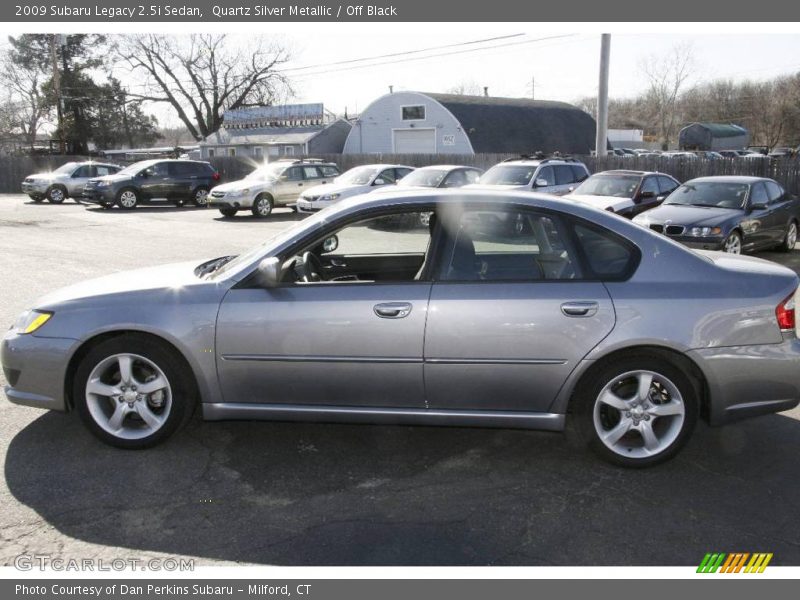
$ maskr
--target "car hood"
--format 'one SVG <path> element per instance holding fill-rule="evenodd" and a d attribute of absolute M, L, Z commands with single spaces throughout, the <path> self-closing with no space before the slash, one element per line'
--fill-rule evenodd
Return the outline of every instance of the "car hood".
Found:
<path fill-rule="evenodd" d="M 615 207 L 622 204 L 627 205 L 631 203 L 631 199 L 614 196 L 607 196 L 580 194 L 567 194 L 564 199 L 575 200 L 598 208 L 605 209 L 611 207 Z"/>
<path fill-rule="evenodd" d="M 380 188 L 374 188 L 368 185 L 359 185 L 345 184 L 330 183 L 326 184 L 320 184 L 309 188 L 303 191 L 301 197 L 314 196 L 318 196 L 336 193 L 340 194 L 340 198 L 347 197 L 371 191 L 374 189 L 383 189 L 384 185 Z"/>
<path fill-rule="evenodd" d="M 530 188 L 526 185 L 493 185 L 476 183 L 478 184 L 470 184 L 465 186 L 461 189 L 481 190 L 498 191 L 530 191 Z"/>
<path fill-rule="evenodd" d="M 223 184 L 214 186 L 213 191 L 225 192 L 238 191 L 260 187 L 273 182 L 262 180 L 238 180 L 236 181 L 230 182 Z"/>
<path fill-rule="evenodd" d="M 719 226 L 729 220 L 738 218 L 743 215 L 743 211 L 739 209 L 732 209 L 716 207 L 699 207 L 683 205 L 663 205 L 648 211 L 636 218 L 637 222 L 647 223 L 649 222 L 664 223 L 668 220 L 676 225 L 691 226 Z"/>
<path fill-rule="evenodd" d="M 98 278 L 88 280 L 60 289 L 41 298 L 35 303 L 34 307 L 40 309 L 46 309 L 57 305 L 90 298 L 160 289 L 180 289 L 190 285 L 194 285 L 206 283 L 203 279 L 198 278 L 194 273 L 195 268 L 206 261 L 202 260 L 193 261 L 119 272 Z"/>
<path fill-rule="evenodd" d="M 131 178 L 131 176 L 127 175 L 112 174 L 104 176 L 92 178 L 90 181 L 93 182 L 118 182 L 129 181 Z"/>
<path fill-rule="evenodd" d="M 46 173 L 38 173 L 29 175 L 24 179 L 43 180 L 49 181 L 53 179 L 57 176 L 55 173 L 49 172 L 50 173 L 44 172 Z"/>

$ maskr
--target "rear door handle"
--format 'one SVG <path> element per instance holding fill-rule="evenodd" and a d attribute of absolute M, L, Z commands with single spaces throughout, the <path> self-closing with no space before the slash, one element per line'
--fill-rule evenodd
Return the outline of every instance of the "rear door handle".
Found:
<path fill-rule="evenodd" d="M 589 317 L 593 316 L 597 313 L 599 306 L 597 302 L 593 301 L 574 301 L 561 304 L 561 310 L 564 315 L 571 317 Z"/>
<path fill-rule="evenodd" d="M 412 304 L 404 302 L 391 302 L 389 303 L 383 303 L 375 305 L 373 309 L 376 315 L 381 318 L 390 318 L 392 319 L 403 318 L 409 315 L 412 309 Z"/>

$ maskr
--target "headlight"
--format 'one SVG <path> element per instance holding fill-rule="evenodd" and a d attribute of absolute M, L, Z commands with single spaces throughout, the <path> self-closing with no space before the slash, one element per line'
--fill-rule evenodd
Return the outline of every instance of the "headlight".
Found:
<path fill-rule="evenodd" d="M 321 201 L 330 201 L 335 200 L 340 197 L 341 193 L 332 193 L 334 194 L 329 194 L 323 195 L 318 199 Z"/>
<path fill-rule="evenodd" d="M 110 187 L 111 186 L 111 182 L 106 181 L 102 181 L 97 183 L 97 187 L 100 188 Z"/>
<path fill-rule="evenodd" d="M 696 237 L 703 237 L 720 235 L 722 231 L 720 227 L 693 227 L 688 230 L 689 235 Z"/>
<path fill-rule="evenodd" d="M 35 332 L 40 328 L 53 316 L 53 312 L 33 310 L 29 310 L 21 314 L 17 320 L 14 327 L 15 332 L 19 334 L 27 334 Z"/>

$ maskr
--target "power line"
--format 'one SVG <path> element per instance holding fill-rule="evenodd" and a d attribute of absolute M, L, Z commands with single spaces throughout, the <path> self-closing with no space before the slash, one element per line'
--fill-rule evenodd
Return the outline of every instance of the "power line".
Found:
<path fill-rule="evenodd" d="M 524 36 L 524 33 L 513 34 L 450 44 L 414 50 L 393 53 L 339 61 L 294 67 L 279 70 L 279 72 L 285 72 L 303 70 L 361 62 L 421 53 L 437 50 L 496 41 Z"/>

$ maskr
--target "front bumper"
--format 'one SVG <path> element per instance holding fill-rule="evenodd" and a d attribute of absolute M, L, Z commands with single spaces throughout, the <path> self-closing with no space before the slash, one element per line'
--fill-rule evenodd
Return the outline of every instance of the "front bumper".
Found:
<path fill-rule="evenodd" d="M 690 248 L 704 250 L 709 250 L 718 251 L 723 249 L 725 239 L 716 237 L 712 238 L 711 237 L 703 238 L 684 236 L 667 236 L 680 243 L 681 243 Z"/>
<path fill-rule="evenodd" d="M 115 194 L 112 187 L 102 188 L 94 188 L 84 187 L 82 193 L 82 198 L 87 202 L 99 204 L 105 204 L 114 203 L 115 199 Z"/>
<path fill-rule="evenodd" d="M 719 425 L 743 419 L 792 409 L 800 404 L 800 340 L 788 333 L 782 343 L 761 345 L 698 349 L 689 351 L 689 355 L 703 371 L 708 386 L 709 410 L 708 418 L 711 425 Z"/>
<path fill-rule="evenodd" d="M 298 211 L 304 213 L 310 213 L 317 212 L 329 206 L 334 203 L 334 201 L 326 200 L 327 201 L 315 200 L 311 200 L 301 197 L 296 201 L 295 205 Z"/>
<path fill-rule="evenodd" d="M 248 208 L 252 206 L 252 199 L 248 196 L 235 196 L 226 194 L 219 196 L 215 196 L 213 190 L 208 197 L 208 206 L 215 208 Z"/>
<path fill-rule="evenodd" d="M 65 393 L 65 379 L 67 366 L 77 341 L 72 339 L 37 337 L 31 334 L 20 335 L 10 331 L 4 337 L 0 346 L 0 359 L 5 377 L 9 384 L 3 388 L 9 401 L 16 404 L 44 409 L 63 411 L 67 409 Z"/>
<path fill-rule="evenodd" d="M 22 182 L 21 186 L 22 192 L 30 196 L 39 197 L 43 197 L 47 190 L 49 184 L 42 182 Z"/>

